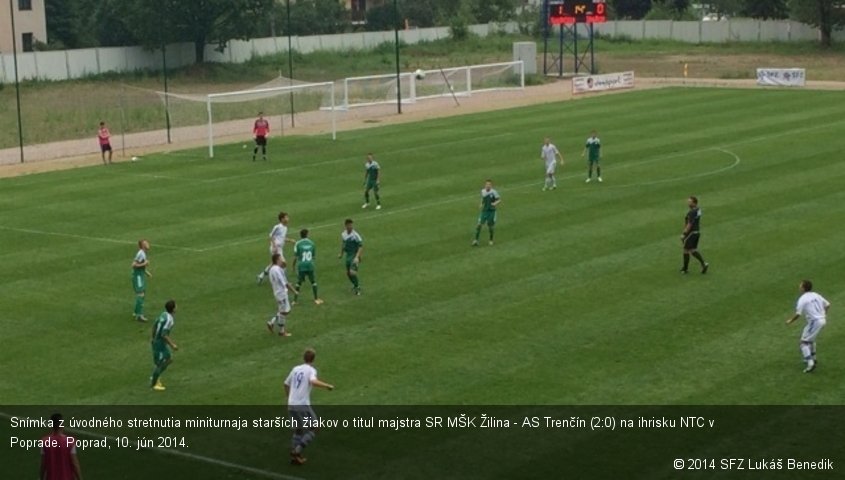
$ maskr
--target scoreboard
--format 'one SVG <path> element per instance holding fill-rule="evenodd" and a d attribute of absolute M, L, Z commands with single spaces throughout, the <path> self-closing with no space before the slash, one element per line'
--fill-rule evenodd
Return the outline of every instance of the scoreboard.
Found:
<path fill-rule="evenodd" d="M 578 23 L 603 23 L 607 21 L 606 15 L 607 7 L 604 0 L 564 0 L 549 3 L 549 23 L 552 25 L 570 25 Z"/>

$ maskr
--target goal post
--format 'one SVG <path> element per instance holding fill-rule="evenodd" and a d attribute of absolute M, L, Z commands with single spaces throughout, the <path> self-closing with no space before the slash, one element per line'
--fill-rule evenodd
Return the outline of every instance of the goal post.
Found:
<path fill-rule="evenodd" d="M 446 97 L 453 95 L 465 97 L 477 93 L 506 90 L 525 90 L 525 72 L 523 60 L 516 61 L 422 70 L 423 75 L 417 76 L 416 72 L 406 72 L 399 75 L 401 93 L 400 97 L 403 104 L 412 104 L 420 100 L 429 98 Z M 397 101 L 396 74 L 383 74 L 366 76 L 348 77 L 343 80 L 343 90 L 341 108 L 346 109 L 365 106 L 393 103 Z"/>
<path fill-rule="evenodd" d="M 215 118 L 215 104 L 232 104 L 251 105 L 254 115 L 259 111 L 265 111 L 272 110 L 261 106 L 267 104 L 272 104 L 276 101 L 286 103 L 288 98 L 292 97 L 290 103 L 296 110 L 289 113 L 304 116 L 311 116 L 314 124 L 319 122 L 319 117 L 325 116 L 328 111 L 332 140 L 336 140 L 337 130 L 335 87 L 334 82 L 319 82 L 285 86 L 273 87 L 209 94 L 205 98 L 207 117 L 207 134 L 209 158 L 214 158 Z M 280 119 L 283 125 L 284 113 L 279 113 Z M 221 105 L 220 109 L 227 109 Z"/>

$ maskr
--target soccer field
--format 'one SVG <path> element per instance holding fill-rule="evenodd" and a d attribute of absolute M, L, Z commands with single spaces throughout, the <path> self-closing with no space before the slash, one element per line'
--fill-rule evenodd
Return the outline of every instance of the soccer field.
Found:
<path fill-rule="evenodd" d="M 212 161 L 203 149 L 144 157 L 141 161 L 0 180 L 1 324 L 3 331 L 1 398 L 5 404 L 230 405 L 283 405 L 282 382 L 308 346 L 316 348 L 319 377 L 337 386 L 334 392 L 314 391 L 316 405 L 591 405 L 624 404 L 772 405 L 839 404 L 845 396 L 845 336 L 838 311 L 845 299 L 843 232 L 845 186 L 845 96 L 840 92 L 669 88 L 340 133 L 336 142 L 323 137 L 272 138 L 269 162 L 254 162 L 241 144 L 217 147 Z M 317 246 L 317 276 L 324 305 L 314 306 L 307 286 L 289 318 L 290 339 L 268 335 L 264 325 L 276 307 L 269 286 L 255 284 L 255 275 L 267 262 L 267 234 L 281 209 L 291 214 L 289 237 L 308 227 Z M 132 321 L 131 263 L 139 237 L 152 241 L 146 317 L 156 317 L 168 298 L 179 305 L 172 337 L 181 346 L 163 379 L 167 392 L 150 392 L 149 325 Z M 805 375 L 797 344 L 804 319 L 787 327 L 802 278 L 810 278 L 834 306 L 819 340 L 819 369 Z M 690 274 L 681 277 L 681 233 L 688 195 L 698 195 L 703 213 L 700 250 L 712 268 L 702 276 L 693 259 Z M 353 218 L 366 246 L 360 272 L 363 296 L 353 297 L 338 254 L 344 218 Z M 488 177 L 502 196 L 494 246 L 470 247 L 478 211 L 479 191 Z M 362 210 L 363 162 L 370 150 L 382 166 L 382 211 Z M 565 155 L 556 191 L 542 192 L 541 142 L 547 134 Z M 584 141 L 594 127 L 603 141 L 603 184 L 585 183 Z"/>

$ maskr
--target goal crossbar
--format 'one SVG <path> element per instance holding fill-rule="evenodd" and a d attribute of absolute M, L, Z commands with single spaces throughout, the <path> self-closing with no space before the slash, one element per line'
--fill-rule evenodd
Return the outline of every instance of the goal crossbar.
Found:
<path fill-rule="evenodd" d="M 247 97 L 252 96 L 272 96 L 312 89 L 319 89 L 321 88 L 330 90 L 330 105 L 325 109 L 330 110 L 331 124 L 332 140 L 336 140 L 336 113 L 337 107 L 335 103 L 335 86 L 333 82 L 318 82 L 295 85 L 274 87 L 242 90 L 238 91 L 214 93 L 205 96 L 208 124 L 207 122 L 208 145 L 209 158 L 214 158 L 213 104 L 225 98 L 231 98 L 241 96 Z"/>

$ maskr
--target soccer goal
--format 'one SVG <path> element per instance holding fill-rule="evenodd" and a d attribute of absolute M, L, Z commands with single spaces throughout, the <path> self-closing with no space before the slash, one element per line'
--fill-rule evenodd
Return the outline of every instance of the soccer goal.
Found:
<path fill-rule="evenodd" d="M 336 139 L 336 117 L 335 86 L 333 82 L 308 83 L 281 77 L 246 90 L 215 93 L 192 93 L 156 92 L 161 99 L 168 122 L 171 127 L 169 134 L 176 143 L 207 139 L 209 157 L 213 157 L 215 139 L 230 137 L 243 137 L 252 131 L 253 122 L 260 111 L 270 123 L 271 138 L 283 134 L 286 129 L 304 127 L 316 132 L 331 133 L 332 139 Z"/>
<path fill-rule="evenodd" d="M 343 91 L 341 107 L 345 109 L 397 102 L 397 98 L 401 98 L 402 103 L 411 104 L 422 99 L 455 96 L 468 97 L 475 93 L 506 90 L 523 90 L 525 86 L 524 62 L 520 61 L 507 62 L 425 70 L 421 74 L 406 72 L 399 75 L 400 95 L 397 95 L 397 78 L 395 74 L 374 75 L 345 78 L 343 82 Z"/>
<path fill-rule="evenodd" d="M 330 124 L 331 139 L 336 139 L 336 121 L 335 88 L 333 81 L 332 82 L 306 83 L 297 85 L 283 86 L 210 94 L 206 96 L 207 126 L 209 157 L 214 157 L 215 122 L 230 122 L 237 119 L 253 119 L 258 112 L 265 112 L 265 116 L 272 117 L 268 114 L 269 110 L 279 116 L 280 125 L 284 125 L 284 117 L 288 114 L 299 119 L 300 125 Z"/>

